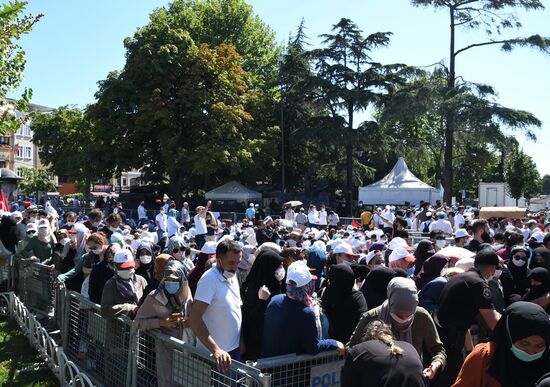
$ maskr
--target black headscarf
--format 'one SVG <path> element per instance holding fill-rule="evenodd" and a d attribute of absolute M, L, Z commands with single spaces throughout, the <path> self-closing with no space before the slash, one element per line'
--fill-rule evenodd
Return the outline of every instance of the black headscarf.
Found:
<path fill-rule="evenodd" d="M 427 283 L 436 278 L 439 277 L 442 270 L 449 262 L 448 258 L 441 256 L 432 256 L 425 261 L 420 272 L 416 278 L 416 284 L 418 289 L 422 289 Z"/>
<path fill-rule="evenodd" d="M 502 284 L 506 304 L 508 305 L 516 301 L 520 301 L 530 287 L 530 282 L 528 276 L 530 272 L 528 268 L 527 261 L 529 254 L 528 249 L 522 246 L 515 246 L 510 251 L 510 258 L 500 277 L 500 281 Z M 513 258 L 518 252 L 522 252 L 526 256 L 525 263 L 521 266 L 515 265 Z"/>
<path fill-rule="evenodd" d="M 383 266 L 376 268 L 369 273 L 366 278 L 361 290 L 363 293 L 369 309 L 373 309 L 381 305 L 387 298 L 387 287 L 389 283 L 395 276 L 395 272 L 393 269 Z"/>
<path fill-rule="evenodd" d="M 539 247 L 534 249 L 529 266 L 530 269 L 533 269 L 537 267 L 543 267 L 550 271 L 550 250 L 544 247 Z"/>
<path fill-rule="evenodd" d="M 427 239 L 422 239 L 418 244 L 414 253 L 416 259 L 414 264 L 415 266 L 414 275 L 418 275 L 420 272 L 425 261 L 435 253 L 433 245 L 431 240 Z"/>
<path fill-rule="evenodd" d="M 501 318 L 497 323 L 490 339 L 496 346 L 495 352 L 487 369 L 487 373 L 501 383 L 502 387 L 514 387 L 533 386 L 541 376 L 550 371 L 550 365 L 548 345 L 550 344 L 550 322 L 549 317 L 539 305 L 528 302 L 519 301 L 509 306 L 504 312 Z M 524 362 L 518 359 L 511 351 L 511 343 L 530 336 L 540 336 L 546 341 L 546 351 L 540 359 L 530 362 Z"/>
<path fill-rule="evenodd" d="M 199 281 L 202 276 L 206 270 L 206 263 L 210 256 L 202 252 L 198 254 L 197 260 L 195 266 L 191 271 L 188 276 L 188 282 L 192 295 L 194 296 Z"/>
<path fill-rule="evenodd" d="M 550 291 L 550 272 L 546 269 L 542 267 L 538 267 L 532 270 L 531 269 L 528 279 L 531 280 L 531 279 L 536 281 L 541 282 L 541 285 L 534 286 L 530 286 L 530 288 L 523 298 L 524 301 L 533 301 L 541 297 L 546 294 Z"/>
<path fill-rule="evenodd" d="M 242 291 L 243 307 L 246 307 L 257 302 L 258 298 L 258 292 L 261 287 L 265 285 L 269 290 L 272 296 L 281 293 L 281 283 L 275 278 L 274 274 L 276 270 L 283 262 L 283 257 L 278 254 L 274 251 L 270 249 L 266 249 L 257 256 L 251 268 L 248 276 L 242 287 Z"/>
<path fill-rule="evenodd" d="M 368 309 L 363 294 L 359 291 L 353 290 L 355 282 L 355 276 L 352 268 L 344 264 L 331 265 L 328 276 L 329 283 L 323 293 L 321 300 L 321 305 L 325 311 L 329 321 L 329 332 L 331 337 L 341 342 L 347 342 L 351 336 L 360 318 Z"/>

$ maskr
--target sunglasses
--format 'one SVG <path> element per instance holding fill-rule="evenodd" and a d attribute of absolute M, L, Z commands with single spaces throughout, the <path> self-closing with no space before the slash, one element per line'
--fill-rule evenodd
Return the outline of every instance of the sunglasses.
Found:
<path fill-rule="evenodd" d="M 175 248 L 173 249 L 173 253 L 177 253 L 181 251 L 182 253 L 184 250 L 185 249 Z"/>
<path fill-rule="evenodd" d="M 36 233 L 36 231 L 28 231 L 26 232 L 28 235 Z"/>
<path fill-rule="evenodd" d="M 436 240 L 444 240 L 447 238 L 443 237 L 436 237 Z"/>
<path fill-rule="evenodd" d="M 527 260 L 527 257 L 523 255 L 515 255 L 514 254 L 513 259 L 519 260 L 517 259 L 526 260 Z"/>

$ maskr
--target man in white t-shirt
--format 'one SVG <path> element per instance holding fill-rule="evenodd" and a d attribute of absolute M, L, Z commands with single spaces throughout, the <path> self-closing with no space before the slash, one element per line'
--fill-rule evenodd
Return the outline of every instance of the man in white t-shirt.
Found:
<path fill-rule="evenodd" d="M 216 246 L 216 265 L 203 274 L 198 283 L 191 313 L 189 318 L 191 327 L 198 339 L 197 347 L 207 350 L 214 355 L 219 371 L 226 372 L 229 368 L 232 359 L 240 360 L 240 334 L 242 318 L 241 309 L 242 304 L 239 286 L 236 274 L 242 253 L 241 245 L 236 241 L 229 239 L 224 239 Z"/>
<path fill-rule="evenodd" d="M 138 221 L 140 226 L 146 223 L 147 223 L 148 219 L 147 212 L 144 205 L 144 201 L 142 200 L 140 203 L 140 204 L 137 209 L 138 215 Z"/>
<path fill-rule="evenodd" d="M 194 217 L 194 225 L 196 233 L 195 238 L 195 242 L 200 250 L 206 241 L 207 226 L 206 225 L 206 218 L 207 208 L 203 206 L 199 206 L 195 209 L 197 214 Z"/>
<path fill-rule="evenodd" d="M 443 212 L 439 212 L 436 214 L 437 220 L 429 225 L 429 230 L 430 232 L 435 231 L 441 231 L 446 235 L 444 236 L 449 237 L 453 235 L 453 229 L 450 222 L 446 220 L 445 219 L 445 213 Z"/>
<path fill-rule="evenodd" d="M 324 205 L 321 205 L 319 212 L 318 211 L 319 217 L 319 228 L 322 229 L 326 229 L 328 222 L 327 216 L 328 217 L 326 209 Z"/>
<path fill-rule="evenodd" d="M 158 213 L 155 218 L 155 223 L 157 231 L 159 241 L 162 239 L 163 235 L 167 230 L 167 216 L 163 207 L 160 207 L 159 215 Z"/>
<path fill-rule="evenodd" d="M 455 215 L 454 220 L 454 228 L 456 232 L 456 230 L 464 228 L 465 224 L 464 212 L 465 208 L 464 206 L 458 206 L 458 211 Z"/>
<path fill-rule="evenodd" d="M 189 229 L 190 219 L 190 215 L 189 206 L 188 202 L 184 202 L 183 205 L 181 212 L 181 223 L 187 228 L 185 229 Z"/>
<path fill-rule="evenodd" d="M 319 214 L 317 210 L 316 209 L 315 205 L 310 205 L 309 211 L 307 215 L 308 219 L 309 227 L 317 227 L 319 223 Z"/>

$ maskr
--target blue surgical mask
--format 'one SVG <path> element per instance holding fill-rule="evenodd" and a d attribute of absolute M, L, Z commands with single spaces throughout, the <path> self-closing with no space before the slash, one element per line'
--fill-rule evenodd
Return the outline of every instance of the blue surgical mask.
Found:
<path fill-rule="evenodd" d="M 165 282 L 164 285 L 165 290 L 170 294 L 176 294 L 179 290 L 181 286 L 179 282 Z"/>
<path fill-rule="evenodd" d="M 512 353 L 521 361 L 526 362 L 531 362 L 537 360 L 541 358 L 544 352 L 544 350 L 540 352 L 533 354 L 529 354 L 516 347 L 513 343 L 511 349 Z"/>

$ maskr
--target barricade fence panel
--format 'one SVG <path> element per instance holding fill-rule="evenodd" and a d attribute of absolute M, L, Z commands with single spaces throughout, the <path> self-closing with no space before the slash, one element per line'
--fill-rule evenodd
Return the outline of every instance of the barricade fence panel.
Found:
<path fill-rule="evenodd" d="M 18 279 L 17 293 L 23 303 L 34 310 L 49 316 L 53 315 L 55 300 L 55 290 L 52 283 L 55 279 L 55 274 L 52 267 L 30 259 L 20 259 L 18 262 Z"/>
<path fill-rule="evenodd" d="M 343 358 L 335 351 L 321 353 L 315 356 L 301 355 L 288 355 L 263 359 L 259 359 L 253 366 L 271 377 L 271 386 L 284 387 L 306 387 L 315 386 L 319 387 L 340 386 L 341 369 L 342 369 L 344 362 Z"/>

